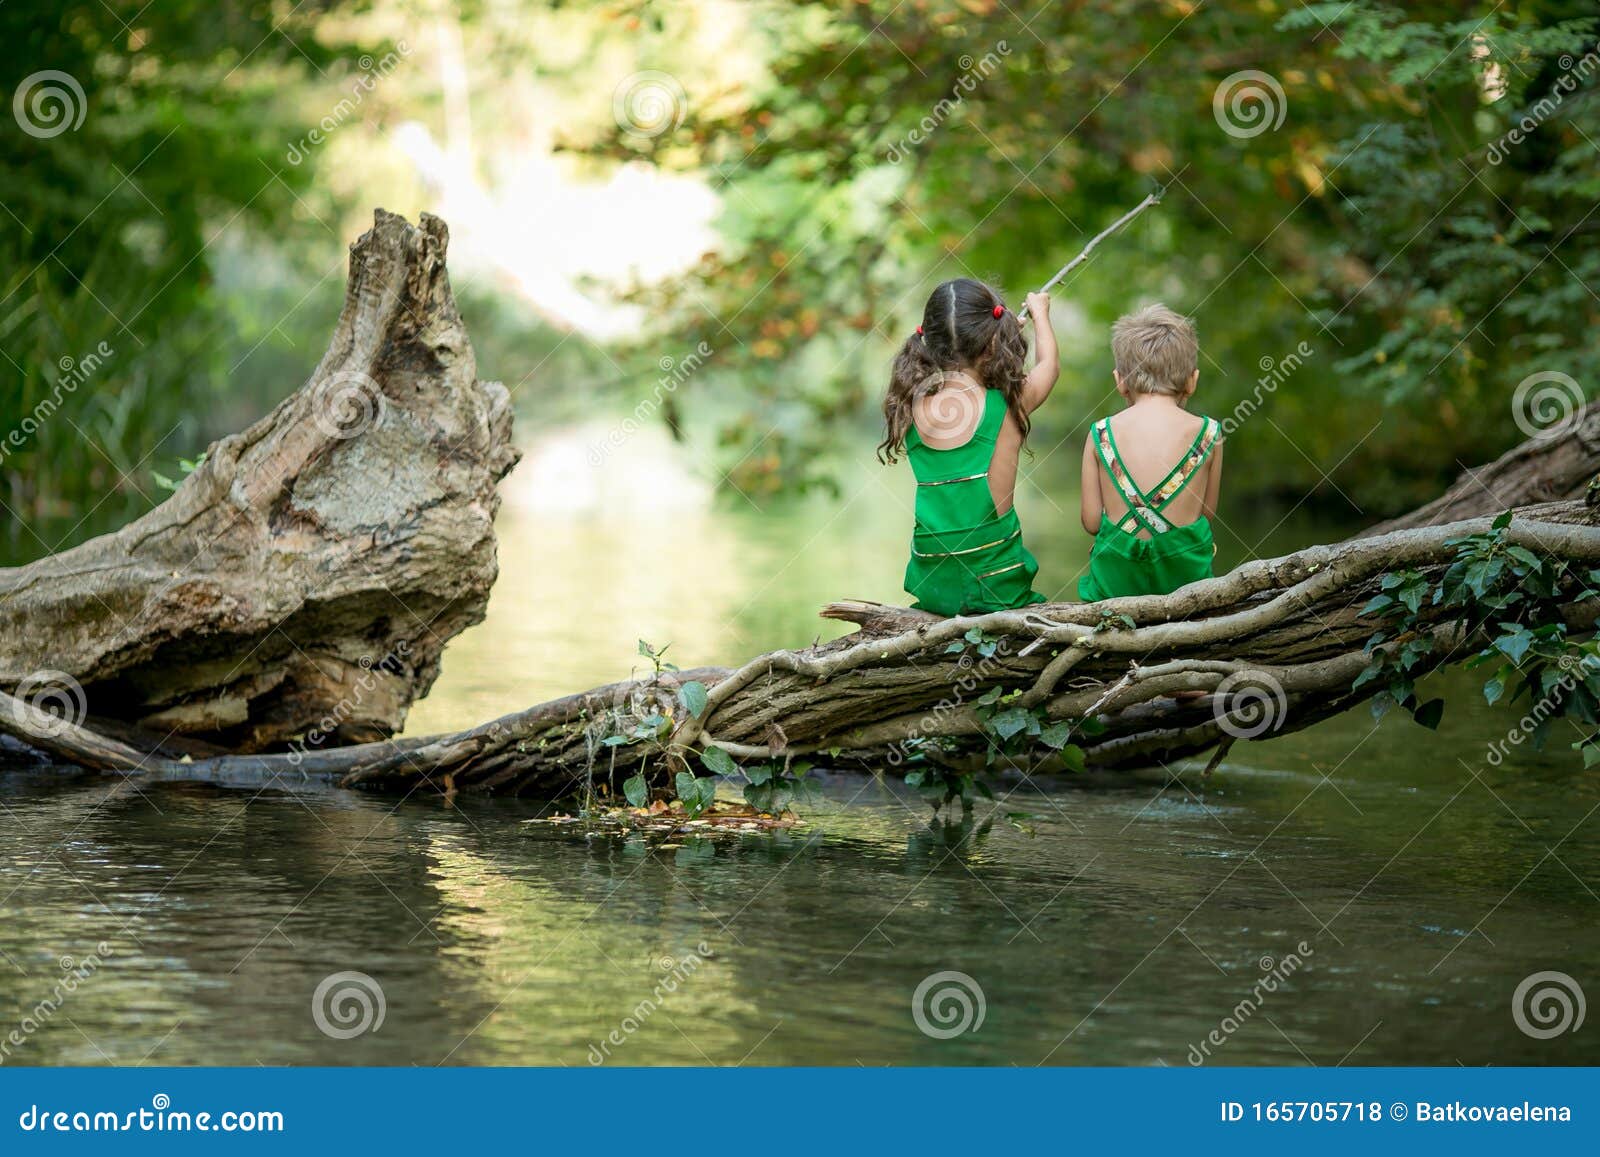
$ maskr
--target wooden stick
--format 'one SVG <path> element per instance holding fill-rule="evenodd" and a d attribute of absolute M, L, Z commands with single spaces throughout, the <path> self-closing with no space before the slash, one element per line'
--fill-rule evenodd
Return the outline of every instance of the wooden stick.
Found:
<path fill-rule="evenodd" d="M 1163 192 L 1159 190 L 1147 197 L 1090 240 L 1081 252 L 1058 270 L 1054 276 L 1037 292 L 1046 293 L 1062 281 L 1065 276 L 1079 265 L 1087 261 L 1098 244 L 1107 237 L 1119 230 L 1150 206 L 1159 204 Z M 1021 323 L 1024 327 L 1032 320 L 1031 313 L 1023 313 Z"/>

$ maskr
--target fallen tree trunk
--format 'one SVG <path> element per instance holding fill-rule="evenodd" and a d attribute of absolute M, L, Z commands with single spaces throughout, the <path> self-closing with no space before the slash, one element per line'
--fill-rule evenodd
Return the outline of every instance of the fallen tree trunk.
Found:
<path fill-rule="evenodd" d="M 702 669 L 619 683 L 552 701 L 460 733 L 331 749 L 202 759 L 182 765 L 107 745 L 74 730 L 31 731 L 15 709 L 0 710 L 0 727 L 65 760 L 108 770 L 226 778 L 229 774 L 307 776 L 395 789 L 473 790 L 560 798 L 593 787 L 610 791 L 641 768 L 660 783 L 698 751 L 716 747 L 743 763 L 808 755 L 834 765 L 905 770 L 907 756 L 938 740 L 937 761 L 957 768 L 981 765 L 992 742 L 979 711 L 979 700 L 993 688 L 1019 693 L 1014 702 L 1048 720 L 1097 720 L 1097 734 L 1078 739 L 1095 766 L 1144 766 L 1197 754 L 1220 744 L 1291 732 L 1362 702 L 1380 688 L 1353 689 L 1374 624 L 1360 613 L 1384 574 L 1402 569 L 1437 575 L 1456 557 L 1450 540 L 1490 529 L 1490 519 L 1396 532 L 1251 563 L 1168 596 L 1050 605 L 949 620 L 874 604 L 833 604 L 828 615 L 865 624 L 862 633 L 815 648 L 767 654 L 736 670 Z M 1600 564 L 1600 531 L 1583 502 L 1528 507 L 1507 531 L 1507 543 L 1571 563 Z M 1424 607 L 1421 630 L 1434 632 L 1442 647 L 1417 673 L 1463 658 L 1483 642 L 1464 635 L 1445 611 Z M 1043 748 L 999 763 L 1032 772 L 1052 769 L 1055 756 Z M 1574 632 L 1593 629 L 1591 602 L 1562 608 Z M 708 688 L 698 718 L 683 708 L 690 681 Z M 964 640 L 975 629 L 993 653 L 983 658 Z M 648 733 L 659 716 L 659 735 L 607 745 L 607 739 Z"/>
<path fill-rule="evenodd" d="M 169 500 L 120 530 L 25 566 L 0 571 L 0 687 L 27 699 L 64 701 L 74 719 L 96 719 L 129 741 L 172 751 L 258 750 L 318 731 L 332 744 L 379 739 L 400 729 L 410 704 L 432 686 L 445 642 L 481 618 L 497 569 L 493 528 L 498 482 L 515 463 L 507 390 L 476 380 L 473 352 L 446 279 L 446 226 L 427 214 L 418 227 L 379 209 L 373 227 L 352 246 L 346 300 L 327 352 L 308 382 L 250 429 L 217 441 Z"/>
<path fill-rule="evenodd" d="M 1354 540 L 1249 564 L 1166 596 L 1040 606 L 956 619 L 864 602 L 833 603 L 822 614 L 859 625 L 858 634 L 815 647 L 763 655 L 739 668 L 668 673 L 577 693 L 455 734 L 350 744 L 397 727 L 407 704 L 431 683 L 445 639 L 479 616 L 493 573 L 494 484 L 514 462 L 504 390 L 473 382 L 471 354 L 443 277 L 443 225 L 427 217 L 419 231 L 382 212 L 353 253 L 351 294 L 332 347 L 311 383 L 251 431 L 223 441 L 172 501 L 117 534 L 0 577 L 0 630 L 24 643 L 0 667 L 0 730 L 54 759 L 99 770 L 201 779 L 303 777 L 399 790 L 469 790 L 551 797 L 611 789 L 640 771 L 658 785 L 716 748 L 744 764 L 808 755 L 829 763 L 895 771 L 917 757 L 962 769 L 987 762 L 995 746 L 984 702 L 1001 693 L 1036 721 L 1095 722 L 1075 739 L 1099 767 L 1147 766 L 1301 728 L 1369 699 L 1380 685 L 1354 686 L 1374 624 L 1361 613 L 1385 574 L 1404 569 L 1435 578 L 1456 559 L 1455 539 L 1491 529 L 1485 514 L 1516 507 L 1507 543 L 1570 564 L 1600 565 L 1600 531 L 1587 504 L 1569 498 L 1600 470 L 1600 403 L 1464 478 L 1437 502 Z M 90 713 L 199 734 L 225 745 L 178 758 L 143 732 L 83 726 L 83 704 L 37 678 L 44 665 L 83 672 Z M 329 390 L 352 372 L 383 396 L 359 438 L 330 434 L 316 422 Z M 1461 659 L 1484 645 L 1441 608 L 1425 605 L 1414 630 L 1439 644 L 1415 674 Z M 1039 744 L 999 761 L 1030 772 L 1059 766 L 1061 758 Z M 1558 608 L 1569 630 L 1592 631 L 1595 600 Z M 59 642 L 45 633 L 50 614 L 73 611 Z M 113 613 L 97 630 L 92 605 Z M 131 631 L 114 608 L 136 615 Z"/>

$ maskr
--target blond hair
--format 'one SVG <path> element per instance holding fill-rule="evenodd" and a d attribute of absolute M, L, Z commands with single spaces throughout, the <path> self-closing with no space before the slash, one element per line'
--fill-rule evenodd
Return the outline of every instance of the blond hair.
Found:
<path fill-rule="evenodd" d="M 1115 368 L 1123 386 L 1135 393 L 1148 394 L 1182 395 L 1188 387 L 1197 369 L 1198 341 L 1193 321 L 1160 304 L 1153 304 L 1117 319 L 1112 330 L 1112 348 Z"/>

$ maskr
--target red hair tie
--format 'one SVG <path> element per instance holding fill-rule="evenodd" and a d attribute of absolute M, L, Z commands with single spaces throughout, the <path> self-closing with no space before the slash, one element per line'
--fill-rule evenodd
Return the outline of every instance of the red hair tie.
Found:
<path fill-rule="evenodd" d="M 923 335 L 924 331 L 922 326 L 918 325 L 916 328 L 916 333 L 919 337 Z"/>
<path fill-rule="evenodd" d="M 993 309 L 993 315 L 995 318 L 999 318 L 1005 313 L 1005 307 L 1001 304 L 996 304 Z"/>

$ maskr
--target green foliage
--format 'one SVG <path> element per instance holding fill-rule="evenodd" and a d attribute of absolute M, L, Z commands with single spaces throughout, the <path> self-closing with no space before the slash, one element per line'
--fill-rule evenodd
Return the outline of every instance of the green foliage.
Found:
<path fill-rule="evenodd" d="M 643 639 L 638 639 L 638 654 L 649 659 L 652 665 L 654 677 L 659 678 L 664 671 L 675 671 L 680 670 L 677 666 L 664 660 L 664 655 L 671 645 L 670 643 L 657 648 Z"/>
<path fill-rule="evenodd" d="M 13 0 L 0 6 L 0 39 L 8 46 L 0 70 L 0 91 L 6 98 L 4 131 L 0 136 L 0 344 L 0 412 L 23 434 L 0 454 L 0 484 L 8 506 L 23 517 L 63 513 L 71 503 L 116 493 L 136 508 L 157 499 L 141 482 L 147 456 L 190 441 L 229 371 L 217 333 L 226 323 L 215 284 L 216 226 L 222 222 L 287 237 L 311 168 L 284 163 L 285 144 L 303 132 L 292 107 L 277 97 L 287 87 L 348 68 L 320 43 L 312 26 L 340 5 L 323 1 L 291 9 L 232 0 L 64 0 Z"/>
<path fill-rule="evenodd" d="M 980 0 L 792 0 L 763 7 L 763 23 L 776 44 L 769 85 L 695 114 L 655 155 L 711 174 L 725 196 L 725 247 L 685 281 L 642 296 L 680 348 L 705 339 L 719 350 L 718 369 L 689 383 L 684 403 L 719 389 L 717 442 L 733 484 L 749 495 L 814 484 L 841 422 L 861 423 L 880 395 L 891 353 L 913 331 L 927 293 L 941 278 L 968 273 L 1000 282 L 1015 300 L 1155 184 L 1168 186 L 1166 200 L 1077 272 L 1062 292 L 1087 313 L 1085 340 L 1068 343 L 1067 401 L 1040 410 L 1038 446 L 1052 447 L 1110 387 L 1104 327 L 1135 301 L 1155 295 L 1198 313 L 1205 353 L 1199 405 L 1219 416 L 1249 400 L 1271 420 L 1246 427 L 1254 470 L 1229 485 L 1304 493 L 1323 484 L 1322 464 L 1335 461 L 1335 483 L 1368 510 L 1403 508 L 1432 495 L 1460 461 L 1487 460 L 1520 436 L 1506 420 L 1515 385 L 1536 368 L 1580 373 L 1600 349 L 1592 287 L 1600 278 L 1590 210 L 1600 195 L 1600 104 L 1588 90 L 1567 97 L 1517 144 L 1498 147 L 1595 41 L 1594 6 L 1582 3 L 1389 5 L 1360 0 L 1321 3 L 1037 5 L 1022 30 L 1015 6 Z M 1245 138 L 1223 132 L 1212 112 L 1219 85 L 1245 68 L 1267 72 L 1283 90 L 1283 125 Z M 1314 351 L 1283 387 L 1261 371 L 1304 343 Z M 597 152 L 637 156 L 620 140 Z"/>
<path fill-rule="evenodd" d="M 1559 610 L 1564 604 L 1588 600 L 1600 592 L 1600 569 L 1577 575 L 1567 562 L 1541 555 L 1510 540 L 1511 512 L 1497 517 L 1488 531 L 1451 540 L 1456 556 L 1436 581 L 1413 570 L 1385 574 L 1378 593 L 1361 611 L 1383 622 L 1365 646 L 1371 661 L 1352 683 L 1353 691 L 1375 681 L 1383 688 L 1372 700 L 1377 719 L 1396 705 L 1410 711 L 1418 722 L 1433 729 L 1438 727 L 1445 706 L 1440 698 L 1418 703 L 1413 679 L 1446 659 L 1435 636 L 1439 609 L 1455 612 L 1445 620 L 1459 627 L 1467 637 L 1486 637 L 1491 641 L 1468 660 L 1469 666 L 1494 668 L 1482 691 L 1488 704 L 1528 697 L 1533 706 L 1533 746 L 1541 747 L 1553 719 L 1568 717 L 1591 729 L 1600 726 L 1600 642 L 1573 639 Z M 1585 767 L 1595 760 L 1593 731 L 1572 746 L 1584 748 Z"/>
<path fill-rule="evenodd" d="M 677 798 L 691 818 L 697 818 L 715 802 L 716 780 L 715 776 L 697 777 L 687 771 L 680 771 L 675 777 L 675 785 Z"/>
<path fill-rule="evenodd" d="M 817 788 L 806 776 L 813 765 L 806 761 L 793 761 L 776 760 L 747 769 L 748 781 L 743 791 L 745 802 L 760 811 L 778 816 L 796 801 L 806 802 L 816 798 Z"/>
<path fill-rule="evenodd" d="M 684 683 L 678 690 L 678 701 L 685 711 L 693 718 L 699 719 L 706 708 L 708 700 L 708 692 L 703 682 L 692 680 Z"/>

